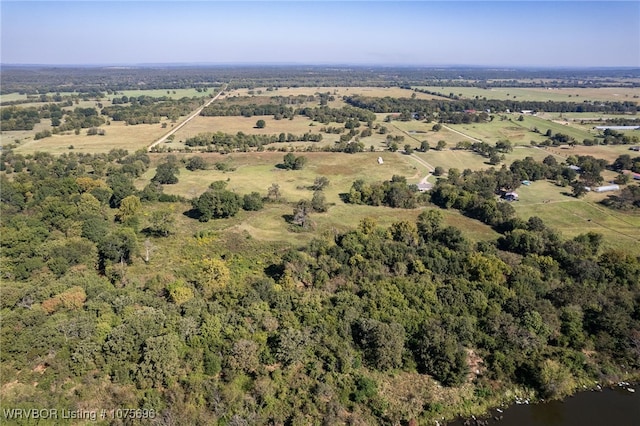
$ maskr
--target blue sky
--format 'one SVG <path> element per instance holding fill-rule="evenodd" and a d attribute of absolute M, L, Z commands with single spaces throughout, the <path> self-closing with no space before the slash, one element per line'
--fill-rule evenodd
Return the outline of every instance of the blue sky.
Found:
<path fill-rule="evenodd" d="M 569 67 L 593 67 L 640 66 L 640 1 L 535 1 L 345 1 L 236 1 L 232 2 L 214 1 L 2 1 L 0 5 L 1 19 L 0 60 L 5 64 L 121 64 L 176 63 L 244 64 L 261 63 L 409 65 L 437 66 L 446 65 Z"/>

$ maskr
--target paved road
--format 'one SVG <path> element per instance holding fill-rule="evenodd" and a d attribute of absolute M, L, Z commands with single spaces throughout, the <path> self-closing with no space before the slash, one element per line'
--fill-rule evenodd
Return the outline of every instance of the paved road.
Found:
<path fill-rule="evenodd" d="M 199 108 L 186 118 L 183 122 L 176 126 L 172 129 L 165 135 L 150 145 L 147 150 L 150 152 L 153 147 L 166 141 L 169 137 L 175 133 L 184 126 L 190 121 L 201 113 L 201 111 L 212 103 L 219 98 L 226 88 L 226 84 L 218 94 L 201 107 Z"/>

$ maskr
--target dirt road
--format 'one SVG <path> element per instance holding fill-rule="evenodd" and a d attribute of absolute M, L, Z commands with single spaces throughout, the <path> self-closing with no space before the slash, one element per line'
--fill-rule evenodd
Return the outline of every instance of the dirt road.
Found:
<path fill-rule="evenodd" d="M 474 138 L 468 135 L 453 129 L 445 125 L 443 125 L 443 127 L 450 131 L 465 137 L 470 139 L 476 142 L 482 142 L 481 140 Z"/>
<path fill-rule="evenodd" d="M 174 134 L 185 125 L 194 118 L 199 115 L 201 111 L 212 103 L 219 98 L 226 88 L 226 84 L 217 95 L 216 95 L 205 104 L 201 107 L 196 110 L 191 114 L 182 122 L 169 131 L 169 132 L 159 139 L 150 145 L 147 150 L 150 152 L 153 147 L 166 141 L 170 136 Z"/>

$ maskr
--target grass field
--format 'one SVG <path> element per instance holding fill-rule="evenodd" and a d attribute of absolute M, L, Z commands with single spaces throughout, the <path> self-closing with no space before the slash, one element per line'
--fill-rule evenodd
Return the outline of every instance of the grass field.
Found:
<path fill-rule="evenodd" d="M 217 92 L 215 88 L 210 88 L 205 92 L 199 92 L 194 88 L 185 88 L 183 89 L 175 89 L 167 90 L 163 89 L 145 90 L 128 90 L 118 91 L 116 95 L 112 95 L 106 96 L 109 98 L 126 96 L 129 97 L 147 96 L 154 97 L 168 97 L 172 99 L 180 99 L 184 97 L 190 98 L 194 97 L 198 98 L 203 97 L 209 97 L 216 94 Z"/>
<path fill-rule="evenodd" d="M 640 213 L 627 213 L 609 209 L 596 203 L 608 195 L 606 194 L 589 193 L 582 199 L 578 200 L 562 193 L 571 189 L 560 188 L 549 182 L 533 182 L 530 186 L 523 186 L 518 189 L 519 201 L 513 204 L 519 217 L 526 219 L 531 216 L 538 216 L 549 226 L 561 232 L 565 238 L 571 238 L 586 232 L 596 232 L 603 235 L 605 245 L 612 248 L 629 250 L 635 254 L 640 255 Z"/>
<path fill-rule="evenodd" d="M 366 147 L 373 146 L 377 151 L 352 155 L 340 153 L 296 153 L 308 157 L 307 167 L 299 171 L 288 171 L 275 167 L 283 161 L 284 152 L 236 153 L 225 155 L 214 153 L 198 153 L 212 165 L 219 161 L 228 162 L 236 171 L 224 173 L 213 169 L 193 172 L 181 169 L 178 185 L 165 185 L 165 192 L 191 198 L 199 196 L 216 180 L 228 180 L 228 188 L 240 194 L 256 191 L 265 196 L 270 185 L 276 182 L 280 187 L 284 201 L 268 205 L 261 212 L 240 212 L 236 217 L 202 224 L 180 215 L 178 226 L 193 229 L 227 230 L 244 232 L 257 239 L 300 246 L 319 234 L 338 232 L 355 227 L 365 217 L 374 217 L 380 225 L 387 226 L 399 220 L 415 220 L 421 209 L 406 210 L 344 204 L 339 194 L 347 192 L 355 179 L 363 179 L 370 182 L 388 180 L 394 175 L 406 176 L 410 183 L 418 183 L 427 173 L 426 167 L 413 157 L 384 150 L 386 136 L 374 132 L 374 136 L 362 139 Z M 508 139 L 517 146 L 512 153 L 506 154 L 505 165 L 528 156 L 540 161 L 550 154 L 562 161 L 571 155 L 590 155 L 612 162 L 621 154 L 630 153 L 628 146 L 588 146 L 537 148 L 530 146 L 530 141 L 542 142 L 547 129 L 571 135 L 579 141 L 595 136 L 588 127 L 579 125 L 580 116 L 524 116 L 524 121 L 517 121 L 518 114 L 507 115 L 512 120 L 501 120 L 498 116 L 490 123 L 447 126 L 437 133 L 432 130 L 433 124 L 417 121 L 383 123 L 385 114 L 380 114 L 376 123 L 387 126 L 391 136 L 403 135 L 405 139 L 399 145 L 409 144 L 417 148 L 424 139 L 434 148 L 440 139 L 448 143 L 444 151 L 415 152 L 416 156 L 434 166 L 473 170 L 490 168 L 487 159 L 471 152 L 451 149 L 459 142 L 472 138 L 494 143 L 501 139 Z M 513 204 L 518 214 L 525 219 L 535 214 L 569 238 L 583 232 L 594 231 L 604 235 L 606 245 L 640 253 L 640 214 L 630 214 L 609 210 L 596 203 L 607 194 L 589 194 L 579 201 L 562 193 L 568 190 L 546 182 L 535 182 L 532 186 L 518 189 L 521 201 Z M 30 132 L 4 132 L 1 136 L 3 145 L 19 140 L 16 152 L 28 154 L 38 151 L 46 151 L 58 154 L 74 151 L 93 153 L 122 148 L 131 152 L 148 146 L 168 131 L 159 124 L 128 126 L 118 121 L 104 127 L 106 136 L 87 136 L 84 129 L 79 136 L 71 132 L 35 141 L 32 135 L 51 126 L 47 119 Z M 204 117 L 198 116 L 176 133 L 175 142 L 165 145 L 172 148 L 185 148 L 180 141 L 204 132 L 243 133 L 247 134 L 318 133 L 323 125 L 297 115 L 293 120 L 274 120 L 272 116 L 258 117 Z M 292 232 L 284 217 L 292 213 L 294 204 L 301 199 L 311 200 L 312 192 L 309 188 L 317 176 L 327 176 L 331 182 L 325 192 L 330 212 L 312 214 L 315 232 Z M 255 96 L 285 96 L 329 91 L 338 97 L 333 106 L 339 107 L 345 104 L 339 97 L 357 93 L 373 96 L 410 97 L 413 91 L 399 88 L 313 88 L 303 87 L 264 92 Z M 459 227 L 471 239 L 495 239 L 498 234 L 489 227 L 452 211 L 444 211 L 445 223 Z M 127 97 L 142 94 L 164 97 L 165 91 L 126 91 Z M 141 189 L 155 173 L 154 165 L 136 184 Z M 169 94 L 177 97 L 197 95 L 194 88 Z M 273 144 L 278 148 L 294 146 L 303 149 L 313 143 Z M 323 145 L 331 144 L 340 136 L 324 134 Z M 258 119 L 266 120 L 266 127 L 260 130 L 254 127 Z M 157 165 L 165 155 L 151 154 L 153 164 Z M 238 96 L 249 95 L 247 90 L 230 92 Z M 616 175 L 608 171 L 603 174 L 607 181 Z M 381 155 L 385 164 L 379 165 L 376 160 Z M 181 158 L 197 154 L 176 154 Z M 536 126 L 542 134 L 531 132 Z M 94 105 L 96 101 L 87 101 L 87 106 Z"/>
<path fill-rule="evenodd" d="M 293 120 L 286 119 L 280 120 L 276 120 L 271 116 L 263 116 L 245 117 L 239 116 L 217 117 L 209 117 L 197 116 L 175 134 L 175 141 L 183 141 L 200 133 L 211 132 L 221 132 L 231 134 L 242 132 L 248 135 L 267 135 L 278 134 L 282 132 L 300 135 L 308 132 L 315 133 L 321 133 L 320 129 L 324 125 L 316 123 L 305 117 L 301 116 L 295 116 Z M 265 128 L 255 128 L 258 119 L 263 119 L 266 124 Z"/>
<path fill-rule="evenodd" d="M 579 102 L 588 101 L 631 101 L 638 102 L 640 97 L 640 88 L 620 87 L 586 88 L 518 88 L 514 87 L 494 88 L 487 89 L 472 87 L 421 86 L 417 88 L 447 95 L 451 93 L 460 97 L 469 99 L 477 97 L 482 98 L 503 100 L 532 101 Z"/>
<path fill-rule="evenodd" d="M 421 209 L 407 210 L 345 204 L 339 195 L 348 191 L 353 181 L 360 178 L 370 182 L 390 179 L 394 174 L 406 176 L 411 183 L 418 182 L 426 170 L 410 157 L 400 153 L 383 152 L 384 165 L 378 165 L 376 160 L 380 153 L 362 153 L 354 155 L 338 153 L 307 153 L 308 165 L 301 171 L 285 171 L 274 166 L 282 161 L 283 152 L 264 152 L 259 153 L 213 154 L 199 154 L 211 164 L 223 160 L 237 169 L 231 173 L 212 170 L 191 172 L 182 168 L 177 185 L 165 185 L 165 193 L 180 195 L 190 199 L 198 196 L 205 191 L 212 181 L 227 180 L 227 188 L 240 194 L 256 191 L 266 197 L 268 187 L 275 182 L 279 185 L 282 195 L 281 203 L 267 204 L 265 210 L 258 212 L 242 212 L 237 217 L 202 225 L 207 229 L 245 231 L 258 240 L 283 242 L 297 246 L 305 243 L 318 234 L 331 234 L 354 228 L 364 217 L 374 217 L 380 226 L 387 226 L 399 220 L 415 220 Z M 551 227 L 561 232 L 566 239 L 591 230 L 604 235 L 604 246 L 627 250 L 640 255 L 640 213 L 626 213 L 607 209 L 597 203 L 608 194 L 589 193 L 585 198 L 578 200 L 565 194 L 569 190 L 544 181 L 540 181 L 517 189 L 521 200 L 513 205 L 519 217 L 539 216 Z M 284 218 L 292 213 L 294 204 L 301 199 L 311 200 L 312 194 L 310 187 L 317 176 L 327 176 L 331 183 L 324 193 L 330 206 L 328 213 L 313 213 L 314 232 L 292 232 Z M 473 153 L 464 151 L 432 151 L 416 154 L 433 165 L 463 169 L 487 168 L 483 158 Z M 496 239 L 498 234 L 489 227 L 477 221 L 463 216 L 455 210 L 445 210 L 445 223 L 459 227 L 471 240 Z M 515 150 L 508 158 L 509 162 L 528 155 L 540 160 L 549 154 L 546 150 L 522 147 Z M 152 167 L 137 183 L 140 188 L 156 173 Z M 154 164 L 162 160 L 162 155 L 153 155 Z"/>
<path fill-rule="evenodd" d="M 400 153 L 362 153 L 353 155 L 341 153 L 307 153 L 308 162 L 304 169 L 297 171 L 288 171 L 274 167 L 283 160 L 283 153 L 274 152 L 240 153 L 225 155 L 208 153 L 198 154 L 211 164 L 221 161 L 227 162 L 237 169 L 231 173 L 212 170 L 191 172 L 183 168 L 179 175 L 179 182 L 174 185 L 165 185 L 165 193 L 184 196 L 189 199 L 196 197 L 203 193 L 214 180 L 227 180 L 227 188 L 241 195 L 256 191 L 266 197 L 268 188 L 275 182 L 279 185 L 282 196 L 281 203 L 267 203 L 264 210 L 257 212 L 240 212 L 235 218 L 211 221 L 208 225 L 191 222 L 191 227 L 218 230 L 245 231 L 254 238 L 267 241 L 279 241 L 297 246 L 305 243 L 318 234 L 341 232 L 356 227 L 364 217 L 373 217 L 380 226 L 388 226 L 400 220 L 415 220 L 422 209 L 408 210 L 345 204 L 340 197 L 341 193 L 348 192 L 354 180 L 361 179 L 370 182 L 389 180 L 394 174 L 406 176 L 410 183 L 417 183 L 424 175 L 424 171 L 409 157 Z M 284 216 L 292 214 L 294 204 L 301 199 L 311 200 L 313 192 L 310 188 L 317 176 L 327 176 L 331 183 L 324 191 L 330 209 L 325 213 L 313 213 L 311 217 L 315 228 L 314 232 L 291 232 Z M 489 227 L 477 221 L 465 217 L 455 210 L 444 211 L 446 224 L 459 227 L 472 240 L 496 238 L 498 234 Z M 137 182 L 138 188 L 142 188 L 156 172 L 152 167 Z M 163 160 L 164 155 L 152 154 L 153 165 Z M 383 156 L 384 164 L 380 165 L 376 161 L 379 156 Z"/>
<path fill-rule="evenodd" d="M 260 88 L 252 89 L 254 96 L 286 96 L 313 95 L 317 93 L 329 93 L 337 97 L 359 95 L 375 97 L 382 97 L 409 98 L 415 93 L 417 99 L 442 99 L 441 97 L 428 94 L 415 92 L 410 89 L 405 89 L 398 87 L 296 87 L 282 88 L 282 87 L 272 91 L 266 91 L 266 88 Z M 237 89 L 228 92 L 228 95 L 249 96 L 250 89 Z"/>
<path fill-rule="evenodd" d="M 568 125 L 564 125 L 559 123 L 534 116 L 527 115 L 523 117 L 523 121 L 518 120 L 519 115 L 511 114 L 508 120 L 502 120 L 496 117 L 493 121 L 486 123 L 452 124 L 446 126 L 470 136 L 488 143 L 494 143 L 502 139 L 510 140 L 515 145 L 530 145 L 531 141 L 541 142 L 547 139 L 545 133 L 549 128 L 554 134 L 559 133 L 566 134 L 574 138 L 580 143 L 585 139 L 593 139 L 597 133 L 596 131 L 591 132 Z M 540 133 L 535 133 L 531 130 L 535 128 L 539 129 Z"/>
<path fill-rule="evenodd" d="M 168 129 L 163 129 L 160 124 L 154 124 L 148 125 L 144 124 L 129 126 L 122 122 L 113 122 L 109 125 L 100 127 L 107 133 L 103 136 L 86 136 L 87 129 L 83 129 L 79 135 L 71 131 L 35 141 L 30 135 L 36 132 L 2 132 L 2 143 L 12 143 L 16 139 L 22 140 L 14 150 L 22 154 L 28 154 L 40 151 L 49 152 L 55 154 L 60 154 L 71 151 L 87 153 L 103 153 L 115 149 L 125 149 L 131 152 L 145 148 L 168 131 Z M 46 126 L 45 120 L 38 126 Z"/>

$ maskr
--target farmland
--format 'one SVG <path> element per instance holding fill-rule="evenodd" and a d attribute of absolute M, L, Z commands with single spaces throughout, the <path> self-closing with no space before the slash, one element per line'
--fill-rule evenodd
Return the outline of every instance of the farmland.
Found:
<path fill-rule="evenodd" d="M 608 101 L 637 101 L 640 97 L 640 88 L 619 87 L 575 88 L 513 87 L 480 88 L 474 87 L 446 87 L 428 86 L 418 88 L 423 90 L 448 96 L 452 94 L 461 98 L 478 98 L 527 101 L 579 102 Z"/>
<path fill-rule="evenodd" d="M 400 424 L 431 424 L 461 416 L 476 416 L 518 398 L 555 400 L 592 384 L 640 378 L 638 348 L 632 344 L 640 331 L 637 303 L 640 297 L 640 212 L 636 182 L 623 180 L 622 168 L 638 169 L 637 130 L 605 133 L 593 128 L 592 119 L 634 120 L 638 88 L 622 86 L 559 89 L 444 86 L 439 88 L 469 99 L 490 94 L 498 99 L 550 102 L 551 110 L 572 110 L 577 98 L 611 102 L 621 93 L 632 103 L 612 106 L 612 112 L 528 112 L 474 109 L 463 101 L 420 92 L 437 88 L 421 70 L 393 70 L 396 80 L 380 81 L 386 69 L 358 83 L 351 72 L 309 74 L 289 69 L 237 70 L 238 77 L 225 70 L 183 70 L 179 86 L 162 72 L 134 70 L 122 82 L 101 69 L 108 95 L 96 97 L 90 70 L 75 71 L 79 91 L 60 91 L 61 100 L 2 106 L 7 130 L 1 133 L 2 291 L 2 400 L 9 404 L 81 407 L 128 406 L 160 413 L 164 420 L 187 424 Z M 15 84 L 33 91 L 65 82 L 64 76 L 29 86 L 14 75 Z M 584 188 L 621 181 L 618 192 L 595 193 Z M 185 122 L 215 92 L 224 92 L 204 112 Z M 26 100 L 25 95 L 6 94 L 1 102 Z M 152 144 L 183 123 L 174 135 L 151 149 Z M 131 81 L 145 81 L 154 89 L 140 90 Z M 417 191 L 424 179 L 433 185 L 427 192 Z M 507 201 L 506 192 L 517 192 L 517 201 Z"/>
<path fill-rule="evenodd" d="M 337 226 L 337 217 L 344 225 L 346 216 L 353 218 L 346 222 L 354 226 L 363 216 L 359 214 L 344 215 L 340 193 L 347 192 L 354 179 L 361 178 L 371 181 L 388 179 L 394 175 L 407 176 L 410 183 L 416 183 L 429 173 L 427 169 L 409 157 L 399 153 L 384 153 L 384 166 L 377 167 L 375 160 L 381 152 L 386 150 L 386 138 L 376 133 L 361 139 L 367 149 L 371 146 L 378 153 L 349 155 L 321 153 L 309 153 L 310 165 L 304 172 L 293 174 L 275 168 L 284 150 L 326 149 L 332 147 L 338 136 L 325 133 L 321 143 L 296 142 L 270 145 L 276 152 L 233 154 L 213 160 L 219 154 L 203 154 L 210 162 L 223 161 L 234 165 L 236 170 L 231 173 L 208 171 L 190 172 L 183 170 L 178 184 L 166 188 L 167 193 L 191 198 L 205 191 L 211 181 L 228 178 L 230 188 L 239 192 L 264 191 L 271 182 L 279 182 L 287 199 L 293 201 L 310 196 L 308 190 L 301 189 L 309 186 L 317 175 L 327 175 L 333 182 L 326 195 L 334 210 L 318 219 L 319 226 Z M 433 123 L 416 120 L 381 123 L 388 114 L 377 114 L 378 121 L 389 129 L 388 135 L 405 139 L 399 145 L 409 144 L 417 149 L 424 140 L 433 148 L 440 140 L 446 143 L 446 149 L 415 153 L 434 167 L 478 170 L 490 167 L 486 158 L 469 151 L 453 149 L 459 142 L 480 140 L 494 145 L 498 140 L 510 140 L 516 149 L 504 155 L 504 164 L 527 157 L 540 161 L 550 154 L 562 161 L 571 155 L 591 155 L 611 162 L 629 150 L 624 146 L 587 146 L 537 148 L 530 145 L 544 141 L 544 131 L 565 133 L 579 141 L 598 135 L 592 128 L 580 124 L 581 117 L 595 115 L 588 113 L 565 115 L 542 114 L 538 116 L 511 114 L 497 116 L 489 123 L 449 124 L 437 133 L 432 130 Z M 15 152 L 27 154 L 43 151 L 58 154 L 73 152 L 82 153 L 105 153 L 113 149 L 139 150 L 149 146 L 176 124 L 165 118 L 159 124 L 129 126 L 121 122 L 110 122 L 102 136 L 90 136 L 68 132 L 35 141 L 29 131 L 3 132 L 2 142 L 19 141 Z M 178 152 L 186 149 L 184 141 L 198 134 L 220 132 L 231 134 L 261 135 L 319 133 L 323 124 L 314 122 L 305 117 L 297 116 L 292 119 L 277 120 L 270 116 L 256 117 L 208 117 L 198 116 L 177 132 L 172 140 L 162 144 L 161 150 Z M 236 89 L 228 90 L 220 100 L 233 103 L 260 104 L 269 103 L 272 96 L 285 97 L 313 96 L 319 93 L 330 93 L 335 99 L 328 104 L 334 108 L 343 108 L 342 96 L 360 95 L 376 97 L 394 97 L 434 99 L 432 95 L 399 88 L 334 86 L 330 87 L 294 87 Z M 567 101 L 570 97 L 593 98 L 603 101 L 619 99 L 619 92 L 634 96 L 634 90 L 615 88 L 582 89 L 498 88 L 489 90 L 460 87 L 441 87 L 439 92 L 472 98 L 483 92 L 502 100 L 512 96 L 540 101 Z M 519 216 L 541 215 L 570 236 L 575 228 L 566 222 L 555 220 L 558 216 L 551 206 L 523 201 L 516 206 Z M 208 92 L 182 88 L 175 90 L 127 90 L 116 92 L 117 96 L 184 97 L 208 96 Z M 253 217 L 251 227 L 259 236 L 261 224 L 272 231 L 265 233 L 278 239 L 274 222 Z M 568 201 L 561 188 L 550 187 L 543 198 Z M 615 233 L 604 228 L 605 239 L 617 246 L 625 246 L 624 240 L 617 240 Z M 586 200 L 577 205 L 588 212 L 595 202 Z M 5 95 L 4 100 L 26 99 L 26 95 Z M 41 131 L 51 125 L 45 120 L 32 131 Z M 141 179 L 139 185 L 153 176 L 154 170 L 150 169 Z M 258 118 L 265 120 L 265 128 L 257 128 L 255 124 Z M 108 105 L 115 94 L 99 101 Z M 529 199 L 530 195 L 525 192 L 523 199 Z M 340 123 L 325 124 L 338 127 Z M 426 89 L 436 91 L 433 86 Z"/>

